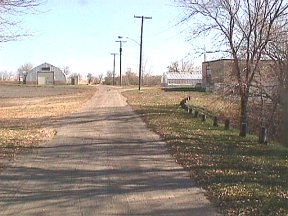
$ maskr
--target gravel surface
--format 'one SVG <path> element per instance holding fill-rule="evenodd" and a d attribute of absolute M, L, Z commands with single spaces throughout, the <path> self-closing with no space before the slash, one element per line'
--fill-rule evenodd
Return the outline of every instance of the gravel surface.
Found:
<path fill-rule="evenodd" d="M 203 190 L 197 188 L 186 172 L 179 166 L 167 152 L 165 145 L 157 135 L 149 130 L 138 116 L 127 105 L 124 98 L 116 88 L 100 87 L 98 93 L 77 113 L 58 121 L 58 132 L 55 138 L 33 152 L 17 157 L 0 176 L 0 215 L 4 216 L 9 215 L 51 215 L 55 216 L 60 215 L 78 216 L 83 215 L 200 215 L 217 215 L 215 210 L 209 201 L 205 198 Z"/>

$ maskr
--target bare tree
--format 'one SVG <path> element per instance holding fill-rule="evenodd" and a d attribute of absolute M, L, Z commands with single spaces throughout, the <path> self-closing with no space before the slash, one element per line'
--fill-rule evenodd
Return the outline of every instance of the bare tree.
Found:
<path fill-rule="evenodd" d="M 193 35 L 210 34 L 218 36 L 214 38 L 219 40 L 219 47 L 223 47 L 225 51 L 231 55 L 234 63 L 234 74 L 239 89 L 241 113 L 240 114 L 240 122 L 248 122 L 248 114 L 247 109 L 251 86 L 254 80 L 256 73 L 259 68 L 259 62 L 262 60 L 264 51 L 268 43 L 275 40 L 279 31 L 278 27 L 280 22 L 283 29 L 287 24 L 287 12 L 288 4 L 286 0 L 279 0 L 275 1 L 267 0 L 215 0 L 211 1 L 207 0 L 177 0 L 178 3 L 185 8 L 186 16 L 182 21 L 194 21 Z M 240 134 L 244 134 L 242 130 Z"/>
<path fill-rule="evenodd" d="M 137 73 L 133 72 L 130 70 L 126 71 L 126 72 L 122 79 L 123 79 L 123 85 L 138 85 L 139 79 L 139 77 Z"/>
<path fill-rule="evenodd" d="M 93 75 L 90 73 L 88 73 L 87 76 L 87 80 L 88 84 L 91 84 L 93 80 Z"/>
<path fill-rule="evenodd" d="M 175 61 L 171 63 L 172 64 L 168 66 L 168 71 L 171 72 L 180 72 L 180 70 L 178 61 Z"/>
<path fill-rule="evenodd" d="M 0 71 L 0 81 L 11 81 L 11 80 L 13 77 L 13 72 L 4 71 Z"/>
<path fill-rule="evenodd" d="M 101 84 L 102 82 L 103 77 L 103 73 L 99 74 L 97 77 L 97 81 L 98 79 L 97 83 Z"/>
<path fill-rule="evenodd" d="M 160 86 L 161 84 L 161 77 L 163 76 L 159 75 L 154 75 L 147 73 L 146 72 L 144 79 L 145 83 L 144 81 L 144 85 L 149 86 Z"/>
<path fill-rule="evenodd" d="M 26 32 L 22 32 L 24 31 L 20 28 L 21 19 L 21 16 L 31 12 L 33 13 L 35 12 L 37 7 L 41 5 L 43 2 L 43 0 L 0 0 L 0 42 L 6 42 L 16 40 L 24 36 L 29 36 L 30 34 Z"/>
<path fill-rule="evenodd" d="M 67 75 L 71 74 L 70 73 L 70 68 L 68 66 L 64 66 L 63 68 L 63 72 Z"/>
<path fill-rule="evenodd" d="M 104 84 L 107 85 L 113 85 L 113 72 L 109 70 L 109 72 L 108 70 L 104 79 Z"/>
<path fill-rule="evenodd" d="M 192 63 L 188 61 L 180 60 L 182 61 L 175 61 L 171 63 L 172 64 L 168 66 L 168 71 L 171 72 L 192 72 L 193 70 L 193 63 Z"/>
<path fill-rule="evenodd" d="M 23 84 L 26 84 L 26 78 L 29 71 L 33 69 L 33 65 L 30 63 L 26 63 L 22 65 L 18 68 L 19 81 L 21 76 L 23 79 Z"/>

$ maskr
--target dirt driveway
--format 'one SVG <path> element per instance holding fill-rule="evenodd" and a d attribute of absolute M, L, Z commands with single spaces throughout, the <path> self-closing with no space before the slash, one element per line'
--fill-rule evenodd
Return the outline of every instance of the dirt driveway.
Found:
<path fill-rule="evenodd" d="M 40 215 L 67 215 L 71 216 L 92 215 L 216 215 L 215 210 L 204 196 L 202 190 L 196 187 L 181 167 L 177 165 L 166 151 L 165 145 L 157 135 L 147 129 L 145 125 L 126 103 L 119 90 L 107 87 L 100 87 L 98 93 L 78 112 L 57 122 L 58 132 L 56 138 L 31 153 L 18 157 L 0 176 L 0 215 L 19 215 L 23 216 Z"/>

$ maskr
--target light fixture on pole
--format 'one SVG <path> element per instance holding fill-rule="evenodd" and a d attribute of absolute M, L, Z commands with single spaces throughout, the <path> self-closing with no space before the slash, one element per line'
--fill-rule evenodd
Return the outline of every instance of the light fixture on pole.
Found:
<path fill-rule="evenodd" d="M 134 39 L 126 36 L 117 36 L 119 37 L 127 39 L 132 41 L 138 45 L 140 46 L 140 43 Z"/>
<path fill-rule="evenodd" d="M 122 86 L 122 43 L 125 43 L 126 41 L 121 40 L 123 38 L 120 36 L 118 36 L 118 39 L 121 39 L 117 41 L 114 42 L 119 42 L 120 43 L 120 47 L 119 51 L 120 55 L 120 86 Z"/>

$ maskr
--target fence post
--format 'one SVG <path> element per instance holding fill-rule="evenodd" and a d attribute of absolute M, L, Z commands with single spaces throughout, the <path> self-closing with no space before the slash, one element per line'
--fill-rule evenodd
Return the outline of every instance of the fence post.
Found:
<path fill-rule="evenodd" d="M 188 107 L 186 103 L 186 99 L 183 99 L 180 103 L 180 104 L 182 108 L 182 109 L 187 110 Z"/>
<path fill-rule="evenodd" d="M 202 122 L 205 122 L 207 118 L 208 117 L 204 114 L 202 114 Z"/>
<path fill-rule="evenodd" d="M 230 119 L 226 119 L 225 122 L 225 130 L 229 130 L 230 128 Z"/>
<path fill-rule="evenodd" d="M 261 127 L 260 129 L 259 138 L 259 143 L 262 144 L 266 143 L 267 137 L 267 129 L 265 127 Z"/>
<path fill-rule="evenodd" d="M 188 113 L 189 108 L 188 104 L 185 103 L 184 107 L 185 111 L 187 111 Z"/>
<path fill-rule="evenodd" d="M 213 119 L 213 125 L 214 127 L 218 127 L 218 118 L 215 116 Z"/>
<path fill-rule="evenodd" d="M 194 118 L 197 118 L 199 113 L 196 109 L 194 112 Z"/>
<path fill-rule="evenodd" d="M 243 137 L 246 137 L 247 133 L 247 123 L 243 122 L 241 123 L 240 134 L 239 135 Z"/>
<path fill-rule="evenodd" d="M 184 100 L 181 100 L 180 103 L 180 105 L 183 109 L 184 104 Z"/>

